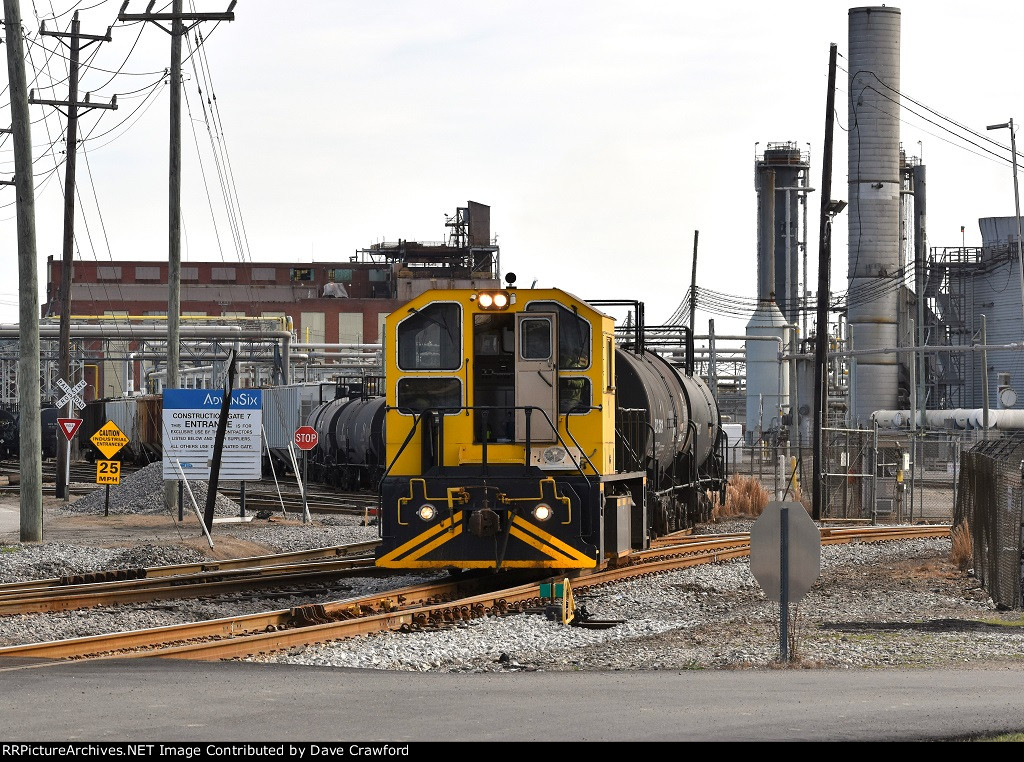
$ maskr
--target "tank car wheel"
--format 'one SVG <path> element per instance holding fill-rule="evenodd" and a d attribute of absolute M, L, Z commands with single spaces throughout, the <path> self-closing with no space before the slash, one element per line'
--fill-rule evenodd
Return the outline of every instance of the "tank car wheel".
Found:
<path fill-rule="evenodd" d="M 663 498 L 654 500 L 654 509 L 652 519 L 652 525 L 655 537 L 663 536 L 670 533 L 668 511 Z"/>

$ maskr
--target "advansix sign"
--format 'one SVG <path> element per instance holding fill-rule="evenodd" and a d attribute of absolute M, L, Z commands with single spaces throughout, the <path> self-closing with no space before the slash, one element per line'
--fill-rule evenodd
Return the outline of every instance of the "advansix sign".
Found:
<path fill-rule="evenodd" d="M 186 479 L 209 480 L 215 440 L 223 399 L 223 390 L 185 389 L 166 389 L 163 393 L 163 479 L 168 480 L 179 480 L 182 472 Z M 219 475 L 220 480 L 259 480 L 261 475 L 262 389 L 238 389 L 231 394 Z"/>

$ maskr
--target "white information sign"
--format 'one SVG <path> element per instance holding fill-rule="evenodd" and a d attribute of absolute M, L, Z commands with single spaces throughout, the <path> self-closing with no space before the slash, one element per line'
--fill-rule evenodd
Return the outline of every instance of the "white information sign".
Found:
<path fill-rule="evenodd" d="M 203 389 L 165 389 L 163 393 L 163 479 L 177 481 L 180 477 L 176 462 L 187 479 L 206 480 L 210 478 L 214 446 L 223 399 L 223 390 Z M 261 459 L 262 389 L 239 389 L 232 391 L 219 472 L 219 480 L 258 480 L 262 478 Z"/>

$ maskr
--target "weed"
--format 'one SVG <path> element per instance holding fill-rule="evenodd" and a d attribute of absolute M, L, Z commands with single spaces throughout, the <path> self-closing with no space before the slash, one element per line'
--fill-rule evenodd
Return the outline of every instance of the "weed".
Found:
<path fill-rule="evenodd" d="M 739 475 L 732 478 L 726 488 L 726 499 L 724 505 L 716 501 L 712 515 L 714 520 L 735 516 L 758 517 L 770 500 L 769 493 L 755 477 Z"/>
<path fill-rule="evenodd" d="M 952 529 L 951 534 L 952 545 L 951 554 L 951 560 L 961 571 L 965 571 L 973 565 L 973 544 L 969 528 L 968 522 L 965 520 Z"/>

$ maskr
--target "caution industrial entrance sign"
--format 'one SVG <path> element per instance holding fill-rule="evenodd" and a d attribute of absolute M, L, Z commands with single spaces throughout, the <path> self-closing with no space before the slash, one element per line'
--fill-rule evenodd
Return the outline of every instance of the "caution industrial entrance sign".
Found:
<path fill-rule="evenodd" d="M 110 420 L 93 435 L 90 440 L 101 452 L 109 460 L 119 450 L 130 441 L 126 435 L 120 430 L 114 422 Z"/>

